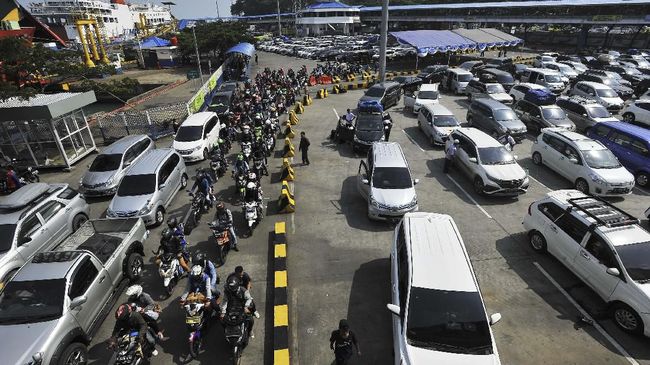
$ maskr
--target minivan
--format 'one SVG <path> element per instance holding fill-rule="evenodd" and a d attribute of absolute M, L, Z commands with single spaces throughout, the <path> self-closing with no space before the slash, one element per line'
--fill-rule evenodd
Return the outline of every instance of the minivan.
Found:
<path fill-rule="evenodd" d="M 455 129 L 460 127 L 460 124 L 452 112 L 444 106 L 440 104 L 424 105 L 418 113 L 418 127 L 428 138 L 432 145 L 444 145 L 450 133 Z"/>
<path fill-rule="evenodd" d="M 381 220 L 395 220 L 400 218 L 406 213 L 419 210 L 414 185 L 418 183 L 417 179 L 413 180 L 408 163 L 399 144 L 395 142 L 376 142 L 371 146 L 367 156 L 367 161 L 360 161 L 357 178 L 357 187 L 359 192 L 368 204 L 368 215 L 370 219 Z"/>
<path fill-rule="evenodd" d="M 448 214 L 420 213 L 407 213 L 395 229 L 390 253 L 391 271 L 391 302 L 386 306 L 392 314 L 394 357 L 394 365 L 439 364 L 472 365 L 481 364 L 500 365 L 499 355 L 491 329 L 501 318 L 499 312 L 488 316 L 468 253 L 455 222 Z"/>
<path fill-rule="evenodd" d="M 211 150 L 218 140 L 222 126 L 216 113 L 212 112 L 199 112 L 189 116 L 180 126 L 175 136 L 173 143 L 173 148 L 187 161 L 198 161 L 207 159 Z"/>
<path fill-rule="evenodd" d="M 579 131 L 585 132 L 597 124 L 603 122 L 617 122 L 618 120 L 603 106 L 595 102 L 594 100 L 576 96 L 573 96 L 569 98 L 562 97 L 557 99 L 556 104 L 564 110 L 571 121 L 576 125 L 576 129 Z"/>
<path fill-rule="evenodd" d="M 422 84 L 417 92 L 410 93 L 406 92 L 404 95 L 404 107 L 412 110 L 414 114 L 418 113 L 421 107 L 425 106 L 439 103 L 440 95 L 439 96 L 438 85 L 440 84 Z"/>
<path fill-rule="evenodd" d="M 164 148 L 149 151 L 131 166 L 119 185 L 116 193 L 108 207 L 106 215 L 108 219 L 121 218 L 133 218 L 140 217 L 148 225 L 159 225 L 164 222 L 165 211 L 178 191 L 187 188 L 188 178 L 185 164 L 179 153 L 169 148 Z"/>
<path fill-rule="evenodd" d="M 606 85 L 600 83 L 587 81 L 578 81 L 570 91 L 568 95 L 575 95 L 593 99 L 598 103 L 604 106 L 608 111 L 618 111 L 623 108 L 624 102 L 613 89 Z"/>
<path fill-rule="evenodd" d="M 130 135 L 117 140 L 107 147 L 103 149 L 90 165 L 80 181 L 79 191 L 86 197 L 99 196 L 107 196 L 112 195 L 116 192 L 119 182 L 126 172 L 130 165 L 139 159 L 144 154 L 155 147 L 153 140 L 148 135 Z"/>
<path fill-rule="evenodd" d="M 444 89 L 451 92 L 455 94 L 464 94 L 466 88 L 469 81 L 473 79 L 472 73 L 464 69 L 460 68 L 449 68 L 446 72 L 442 80 L 441 84 Z"/>
<path fill-rule="evenodd" d="M 512 75 L 505 71 L 493 68 L 486 68 L 478 71 L 480 78 L 487 77 L 483 75 L 490 75 L 492 79 L 501 84 L 508 93 L 515 84 L 515 81 Z"/>
<path fill-rule="evenodd" d="M 387 81 L 389 82 L 379 83 L 374 85 L 370 87 L 360 99 L 360 102 L 365 101 L 369 101 L 374 100 L 379 101 L 384 109 L 385 110 L 393 106 L 397 105 L 401 98 L 401 86 L 398 82 Z"/>
<path fill-rule="evenodd" d="M 623 166 L 634 175 L 636 184 L 642 187 L 648 187 L 650 180 L 650 130 L 627 123 L 603 122 L 591 129 L 588 133 L 589 137 L 602 143 L 615 155 Z"/>
<path fill-rule="evenodd" d="M 511 108 L 495 100 L 486 98 L 474 98 L 469 106 L 466 119 L 468 126 L 475 127 L 484 131 L 496 139 L 504 135 L 509 132 L 514 139 L 518 141 L 524 139 L 527 132 L 526 126 L 517 116 Z"/>
<path fill-rule="evenodd" d="M 230 107 L 233 100 L 234 95 L 234 91 L 220 91 L 215 93 L 210 102 L 208 106 L 207 110 L 211 112 L 215 112 L 219 117 L 223 117 L 227 113 L 230 111 Z"/>
<path fill-rule="evenodd" d="M 565 89 L 566 85 L 562 80 L 559 72 L 553 70 L 537 68 L 529 68 L 522 73 L 521 82 L 526 82 L 535 83 L 546 87 L 554 93 L 559 95 Z"/>

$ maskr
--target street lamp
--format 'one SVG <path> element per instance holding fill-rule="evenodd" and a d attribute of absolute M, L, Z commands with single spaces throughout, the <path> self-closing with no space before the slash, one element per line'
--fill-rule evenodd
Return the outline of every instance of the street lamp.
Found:
<path fill-rule="evenodd" d="M 379 76 L 382 83 L 385 81 L 386 65 L 387 33 L 388 33 L 388 10 L 389 0 L 382 0 L 382 18 L 380 30 L 380 55 Z"/>

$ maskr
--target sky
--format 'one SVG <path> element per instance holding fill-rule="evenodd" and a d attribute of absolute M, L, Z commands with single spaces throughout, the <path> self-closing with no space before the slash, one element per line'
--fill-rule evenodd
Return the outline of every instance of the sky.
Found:
<path fill-rule="evenodd" d="M 177 19 L 191 18 L 216 17 L 217 13 L 216 8 L 216 1 L 219 3 L 219 11 L 221 16 L 230 16 L 230 8 L 231 0 L 171 0 L 177 5 L 172 6 L 172 13 Z M 34 2 L 41 2 L 38 0 L 17 0 L 29 10 L 29 3 Z M 127 0 L 127 2 L 136 3 L 146 3 L 146 0 Z M 153 0 L 148 2 L 159 3 L 163 0 Z"/>

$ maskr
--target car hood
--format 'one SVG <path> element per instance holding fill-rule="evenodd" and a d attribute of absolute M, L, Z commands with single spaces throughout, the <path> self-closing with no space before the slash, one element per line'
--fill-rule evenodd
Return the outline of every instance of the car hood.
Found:
<path fill-rule="evenodd" d="M 119 196 L 115 195 L 111 201 L 109 205 L 108 210 L 114 212 L 129 212 L 138 211 L 144 207 L 147 201 L 151 199 L 151 194 L 146 195 L 130 196 Z"/>
<path fill-rule="evenodd" d="M 515 130 L 517 131 L 522 129 L 526 129 L 526 126 L 521 120 L 517 119 L 512 119 L 510 120 L 498 120 L 498 123 L 503 126 L 509 129 L 510 130 Z"/>
<path fill-rule="evenodd" d="M 440 100 L 436 99 L 417 99 L 416 102 L 420 105 L 429 105 L 438 104 Z"/>
<path fill-rule="evenodd" d="M 436 131 L 443 133 L 446 135 L 448 135 L 453 131 L 460 127 L 439 127 L 435 126 Z"/>
<path fill-rule="evenodd" d="M 599 122 L 620 122 L 620 120 L 614 117 L 604 117 L 602 118 L 593 118 L 594 121 Z"/>
<path fill-rule="evenodd" d="M 622 99 L 618 97 L 601 97 L 600 99 L 604 101 L 606 103 L 612 105 L 621 105 L 624 103 Z"/>
<path fill-rule="evenodd" d="M 495 93 L 491 94 L 487 94 L 493 99 L 499 101 L 512 102 L 513 99 L 512 99 L 511 95 L 510 95 L 506 93 Z"/>
<path fill-rule="evenodd" d="M 355 136 L 359 139 L 363 141 L 370 141 L 368 142 L 380 141 L 381 139 L 384 135 L 383 130 L 376 131 L 374 130 L 358 130 L 358 128 L 355 132 Z"/>
<path fill-rule="evenodd" d="M 598 175 L 605 181 L 609 183 L 621 183 L 632 182 L 634 181 L 634 177 L 627 169 L 623 167 L 612 169 L 594 169 L 593 171 Z"/>
<path fill-rule="evenodd" d="M 416 195 L 414 187 L 403 189 L 381 189 L 373 187 L 371 192 L 373 199 L 379 203 L 392 207 L 399 207 L 410 204 Z"/>
<path fill-rule="evenodd" d="M 0 349 L 2 353 L 3 363 L 10 364 L 27 364 L 31 359 L 33 354 L 42 350 L 45 343 L 58 324 L 58 320 L 28 324 L 4 325 L 0 326 L 0 333 L 5 333 L 2 336 L 3 340 Z"/>
<path fill-rule="evenodd" d="M 562 118 L 564 119 L 548 119 L 547 121 L 558 127 L 568 128 L 575 127 L 575 125 L 571 120 L 567 118 Z"/>
<path fill-rule="evenodd" d="M 203 140 L 199 140 L 186 142 L 181 142 L 174 140 L 172 146 L 175 150 L 190 150 L 197 147 L 202 145 Z"/>
<path fill-rule="evenodd" d="M 438 351 L 411 346 L 407 345 L 407 354 L 410 364 L 433 364 L 456 365 L 472 364 L 473 365 L 499 365 L 501 364 L 497 354 L 483 355 L 460 354 L 447 352 Z"/>
<path fill-rule="evenodd" d="M 526 173 L 520 165 L 516 163 L 512 164 L 500 165 L 482 165 L 485 172 L 490 176 L 497 179 L 502 180 L 507 180 L 522 179 L 526 177 Z"/>
<path fill-rule="evenodd" d="M 83 175 L 82 180 L 82 184 L 88 186 L 94 186 L 106 183 L 110 179 L 116 174 L 117 170 L 112 171 L 100 172 L 92 172 L 88 171 Z"/>

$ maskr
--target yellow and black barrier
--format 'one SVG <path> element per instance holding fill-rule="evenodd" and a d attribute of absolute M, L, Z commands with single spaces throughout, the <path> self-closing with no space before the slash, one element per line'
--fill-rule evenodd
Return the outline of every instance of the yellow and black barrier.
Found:
<path fill-rule="evenodd" d="M 286 158 L 295 156 L 295 148 L 291 141 L 291 137 L 287 136 L 285 139 L 285 144 L 283 150 L 283 155 L 282 157 Z M 286 128 L 290 130 L 290 125 Z M 292 130 L 291 133 L 295 135 Z"/>
<path fill-rule="evenodd" d="M 293 168 L 292 168 L 288 158 L 283 158 L 283 162 L 281 174 L 281 179 L 283 182 L 283 190 L 284 188 L 284 183 L 287 181 L 294 181 L 295 177 L 295 172 Z M 293 200 L 293 194 L 290 194 L 290 195 Z M 288 190 L 288 186 L 287 184 L 287 188 Z"/>
<path fill-rule="evenodd" d="M 288 187 L 287 181 L 283 181 L 283 187 L 281 191 L 280 195 L 278 199 L 278 213 L 291 213 L 295 212 L 295 200 L 293 195 Z M 287 184 L 285 190 L 285 184 Z"/>
<path fill-rule="evenodd" d="M 273 328 L 273 365 L 290 365 L 289 338 L 289 319 L 288 296 L 287 257 L 287 248 L 286 225 L 284 221 L 275 223 L 273 239 L 273 259 L 274 281 L 273 303 L 274 307 Z"/>
<path fill-rule="evenodd" d="M 355 81 L 356 77 L 354 74 L 351 74 L 347 75 L 347 80 L 348 82 L 352 82 Z"/>
<path fill-rule="evenodd" d="M 328 97 L 328 93 L 327 89 L 323 88 L 318 91 L 318 95 L 317 93 L 319 99 L 323 99 Z"/>
<path fill-rule="evenodd" d="M 304 95 L 303 100 L 303 104 L 304 106 L 308 106 L 312 105 L 313 101 L 313 100 L 310 95 L 306 94 L 308 95 Z"/>
<path fill-rule="evenodd" d="M 338 76 L 334 76 L 332 79 L 332 83 L 337 84 L 341 82 L 341 78 Z"/>
<path fill-rule="evenodd" d="M 291 125 L 297 125 L 299 122 L 299 120 L 295 111 L 294 112 L 293 110 L 289 112 L 289 118 L 288 120 Z M 301 110 L 304 111 L 304 109 Z"/>
<path fill-rule="evenodd" d="M 304 112 L 304 108 L 301 102 L 297 101 L 294 110 L 295 114 L 302 114 Z"/>
<path fill-rule="evenodd" d="M 338 84 L 334 84 L 332 87 L 332 93 L 335 94 L 339 94 L 340 90 L 340 86 Z"/>
<path fill-rule="evenodd" d="M 291 139 L 295 137 L 295 134 L 292 128 L 290 123 L 287 119 L 286 126 L 284 133 L 285 137 Z"/>

